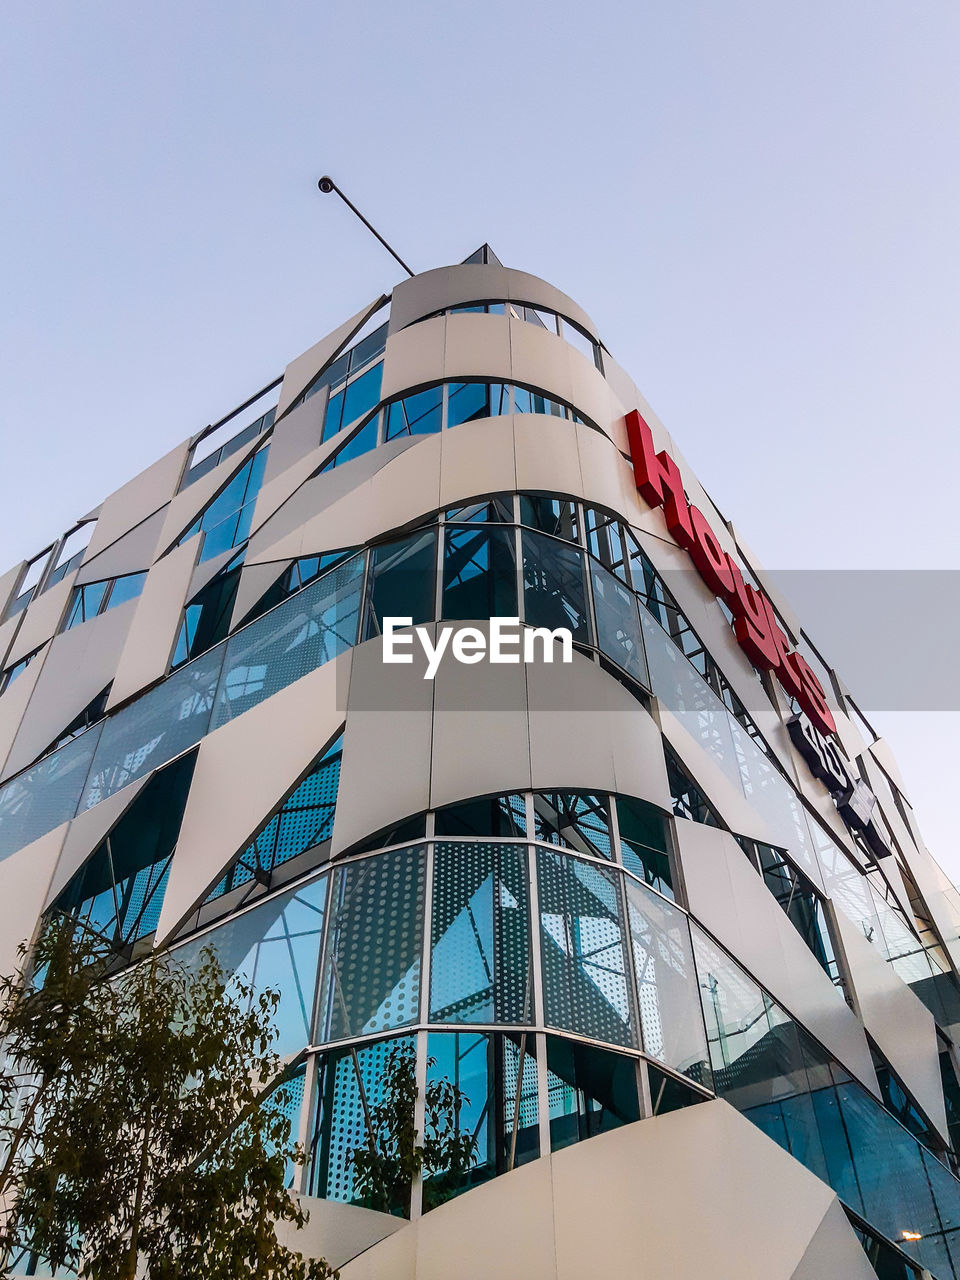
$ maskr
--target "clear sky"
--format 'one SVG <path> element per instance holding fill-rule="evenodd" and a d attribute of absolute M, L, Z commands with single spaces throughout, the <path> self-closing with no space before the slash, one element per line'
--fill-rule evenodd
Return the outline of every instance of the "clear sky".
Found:
<path fill-rule="evenodd" d="M 716 500 L 768 567 L 956 569 L 960 304 L 960 12 L 954 0 L 718 0 L 461 3 L 234 0 L 233 4 L 47 0 L 6 7 L 0 63 L 0 208 L 6 304 L 0 316 L 4 412 L 0 502 L 0 563 L 29 556 L 155 457 L 277 375 L 288 360 L 397 279 L 400 270 L 332 198 L 318 195 L 316 177 L 329 171 L 416 270 L 459 260 L 487 239 L 504 262 L 547 277 L 586 307 L 613 353 L 633 375 Z M 929 844 L 956 880 L 960 874 L 954 815 L 960 714 L 900 711 L 873 717 L 899 756 Z"/>

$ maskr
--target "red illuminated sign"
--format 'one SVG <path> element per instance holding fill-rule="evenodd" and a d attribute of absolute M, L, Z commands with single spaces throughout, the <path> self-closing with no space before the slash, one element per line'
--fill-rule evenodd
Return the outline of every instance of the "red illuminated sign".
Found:
<path fill-rule="evenodd" d="M 702 511 L 687 502 L 679 467 L 666 451 L 656 453 L 651 429 L 636 409 L 625 418 L 638 491 L 649 505 L 663 507 L 667 528 L 679 545 L 688 552 L 705 583 L 715 595 L 725 602 L 734 616 L 734 632 L 740 645 L 756 668 L 774 672 L 785 691 L 795 700 L 823 734 L 836 734 L 836 725 L 819 680 L 801 655 L 790 649 L 789 642 L 775 620 L 774 609 L 765 594 L 746 583 L 736 562 L 725 552 Z"/>

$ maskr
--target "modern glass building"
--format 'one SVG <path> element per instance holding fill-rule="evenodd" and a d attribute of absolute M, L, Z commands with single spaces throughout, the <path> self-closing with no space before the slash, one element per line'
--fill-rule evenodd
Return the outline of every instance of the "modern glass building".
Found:
<path fill-rule="evenodd" d="M 582 307 L 542 280 L 502 266 L 485 246 L 465 263 L 419 274 L 361 309 L 230 415 L 186 440 L 0 581 L 0 963 L 12 969 L 18 945 L 50 911 L 69 912 L 132 963 L 155 946 L 189 957 L 212 945 L 230 970 L 279 989 L 278 1042 L 295 1086 L 292 1122 L 310 1158 L 292 1177 L 312 1216 L 296 1244 L 341 1266 L 343 1279 L 616 1275 L 787 1279 L 960 1277 L 960 898 L 924 846 L 891 752 L 703 488 Z M 573 662 L 473 663 L 383 663 L 384 618 L 488 628 L 494 616 L 572 632 Z M 353 1154 L 376 1144 L 382 1107 L 403 1071 L 417 1086 L 411 1122 L 421 1136 L 446 1125 L 461 1137 L 459 1162 L 369 1190 Z M 456 1113 L 437 1116 L 440 1081 L 458 1086 Z"/>

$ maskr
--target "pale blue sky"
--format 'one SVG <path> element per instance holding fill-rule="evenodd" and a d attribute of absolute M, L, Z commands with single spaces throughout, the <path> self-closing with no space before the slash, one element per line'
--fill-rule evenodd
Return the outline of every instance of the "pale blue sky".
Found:
<path fill-rule="evenodd" d="M 0 319 L 6 465 L 0 470 L 0 562 L 31 554 L 145 464 L 276 375 L 291 357 L 399 277 L 397 267 L 335 201 L 316 192 L 316 177 L 329 170 L 416 270 L 461 259 L 486 238 L 505 262 L 545 276 L 580 301 L 661 416 L 715 499 L 770 567 L 956 568 L 960 296 L 960 11 L 952 0 L 734 0 L 672 3 L 343 3 L 69 3 L 7 7 L 0 70 L 0 211 L 7 304 Z M 952 819 L 958 714 L 876 716 L 899 754 L 932 848 L 957 878 L 960 855 Z"/>

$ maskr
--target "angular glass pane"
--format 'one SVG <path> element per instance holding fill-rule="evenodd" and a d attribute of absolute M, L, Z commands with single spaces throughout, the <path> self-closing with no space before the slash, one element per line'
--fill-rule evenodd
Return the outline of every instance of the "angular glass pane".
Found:
<path fill-rule="evenodd" d="M 621 858 L 624 866 L 667 897 L 674 898 L 670 864 L 666 843 L 666 827 L 664 815 L 653 806 L 643 801 L 621 796 L 616 799 L 617 814 L 620 837 Z"/>
<path fill-rule="evenodd" d="M 477 419 L 510 413 L 508 385 L 498 383 L 470 382 L 472 383 L 450 383 L 448 388 L 447 427 L 453 427 Z"/>
<path fill-rule="evenodd" d="M 539 1153 L 537 1075 L 533 1035 L 472 1034 L 433 1031 L 428 1036 L 427 1101 L 441 1097 L 440 1088 L 454 1086 L 461 1104 L 459 1109 L 442 1108 L 426 1134 L 428 1140 L 440 1137 L 455 1161 L 442 1168 L 429 1168 L 424 1171 L 423 1204 L 424 1212 L 485 1181 L 527 1162 Z"/>
<path fill-rule="evenodd" d="M 652 1115 L 657 1116 L 708 1100 L 704 1096 L 674 1077 L 659 1070 L 651 1064 L 648 1068 L 652 1108 Z"/>
<path fill-rule="evenodd" d="M 589 643 L 590 633 L 587 611 L 584 553 L 580 550 L 538 533 L 523 529 L 522 540 L 525 621 L 530 626 L 543 626 L 552 629 L 564 627 L 570 630 L 575 641 Z"/>
<path fill-rule="evenodd" d="M 106 608 L 111 609 L 138 597 L 142 592 L 147 574 L 143 573 L 129 574 L 115 579 Z"/>
<path fill-rule="evenodd" d="M 485 798 L 442 807 L 435 814 L 435 832 L 438 836 L 461 835 L 505 837 L 522 837 L 526 835 L 525 798 L 520 792 Z"/>
<path fill-rule="evenodd" d="M 735 751 L 729 713 L 710 687 L 646 610 L 641 608 L 641 619 L 651 689 L 677 717 L 694 739 L 708 753 L 738 791 L 742 790 L 738 755 Z"/>
<path fill-rule="evenodd" d="M 133 780 L 196 744 L 208 731 L 215 693 L 226 648 L 221 645 L 171 675 L 163 682 L 105 722 L 81 803 L 82 809 L 88 809 L 114 793 Z"/>
<path fill-rule="evenodd" d="M 485 619 L 496 616 L 517 617 L 517 589 L 515 536 L 513 530 L 468 526 L 446 525 L 444 536 L 442 617 L 446 619 Z"/>
<path fill-rule="evenodd" d="M 362 552 L 331 570 L 312 584 L 230 638 L 228 643 L 210 729 L 218 727 L 356 644 L 364 560 Z"/>
<path fill-rule="evenodd" d="M 441 428 L 442 386 L 437 386 L 412 395 L 390 404 L 385 411 L 385 432 L 384 439 L 388 441 L 399 436 L 407 435 L 411 436 L 439 432 Z"/>
<path fill-rule="evenodd" d="M 153 775 L 125 813 L 66 886 L 53 905 L 56 910 L 72 914 L 84 928 L 98 934 L 108 946 L 119 948 L 151 933 L 159 918 L 171 856 L 177 841 L 197 755 L 191 752 Z"/>
<path fill-rule="evenodd" d="M 364 639 L 382 634 L 383 617 L 411 617 L 415 625 L 435 617 L 435 595 L 437 531 L 431 528 L 374 548 L 371 552 Z"/>
<path fill-rule="evenodd" d="M 520 515 L 521 523 L 543 532 L 575 543 L 579 543 L 579 529 L 576 503 L 571 500 L 556 498 L 549 495 L 532 493 L 520 495 Z"/>
<path fill-rule="evenodd" d="M 590 1046 L 552 1036 L 547 1036 L 548 1096 L 551 1150 L 555 1151 L 574 1143 L 638 1120 L 640 1116 L 637 1080 L 637 1065 L 634 1059 Z"/>
<path fill-rule="evenodd" d="M 321 1198 L 361 1205 L 384 1212 L 409 1215 L 410 1182 L 399 1158 L 397 1136 L 411 1133 L 414 1113 L 403 1104 L 411 1082 L 415 1055 L 415 1037 L 407 1036 L 320 1056 L 318 1082 L 318 1116 L 313 1138 L 310 1183 L 311 1194 Z M 358 1179 L 353 1155 L 358 1150 L 378 1156 L 383 1175 L 376 1179 L 376 1193 L 365 1193 Z M 389 1111 L 396 1122 L 389 1127 L 383 1122 Z"/>
<path fill-rule="evenodd" d="M 379 402 L 383 368 L 382 361 L 348 383 L 344 393 L 342 416 L 342 426 L 344 427 L 373 410 Z"/>
<path fill-rule="evenodd" d="M 423 923 L 424 849 L 420 846 L 372 856 L 337 869 L 334 874 L 329 934 L 324 965 L 324 998 L 318 1040 L 327 1041 L 384 1030 L 416 1021 L 419 1013 L 420 967 Z"/>
<path fill-rule="evenodd" d="M 173 951 L 174 958 L 189 966 L 197 965 L 205 948 L 213 951 L 228 976 L 237 975 L 261 993 L 268 987 L 279 993 L 279 1002 L 271 1020 L 276 1036 L 271 1048 L 281 1055 L 295 1054 L 310 1043 L 326 900 L 328 876 L 323 875 L 288 892 L 279 894 Z"/>
<path fill-rule="evenodd" d="M 613 855 L 609 816 L 609 799 L 608 795 L 582 792 L 543 792 L 534 794 L 535 838 L 558 846 L 571 848 L 593 856 L 599 856 L 612 860 Z"/>
<path fill-rule="evenodd" d="M 625 890 L 637 988 L 643 1047 L 647 1054 L 708 1088 L 713 1087 L 687 915 L 639 885 L 626 878 Z"/>
<path fill-rule="evenodd" d="M 103 729 L 103 724 L 98 724 L 56 751 L 29 770 L 10 780 L 0 790 L 0 859 L 4 858 L 76 815 L 86 779 Z"/>
<path fill-rule="evenodd" d="M 532 1018 L 533 989 L 526 846 L 474 842 L 435 844 L 430 1007 L 431 1022 L 528 1023 Z"/>
<path fill-rule="evenodd" d="M 340 431 L 343 424 L 342 418 L 344 393 L 341 389 L 337 394 L 330 396 L 326 407 L 322 437 L 322 442 L 329 440 Z"/>
<path fill-rule="evenodd" d="M 644 657 L 636 596 L 612 574 L 592 563 L 591 570 L 598 647 L 630 676 L 648 687 L 650 678 Z"/>
<path fill-rule="evenodd" d="M 496 523 L 500 524 L 513 522 L 513 499 L 511 494 L 494 494 L 489 497 L 463 505 L 446 509 L 445 516 L 447 522 L 460 523 Z"/>
<path fill-rule="evenodd" d="M 375 415 L 343 444 L 321 470 L 325 472 L 345 463 L 370 451 L 378 446 L 380 415 Z"/>
<path fill-rule="evenodd" d="M 627 986 L 623 917 L 616 873 L 540 847 L 537 851 L 545 1020 L 548 1024 L 601 1040 L 628 1045 L 636 1045 Z"/>

